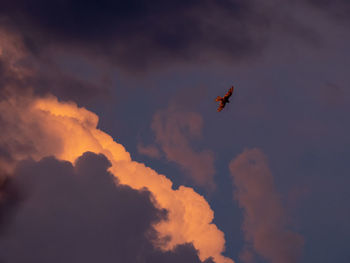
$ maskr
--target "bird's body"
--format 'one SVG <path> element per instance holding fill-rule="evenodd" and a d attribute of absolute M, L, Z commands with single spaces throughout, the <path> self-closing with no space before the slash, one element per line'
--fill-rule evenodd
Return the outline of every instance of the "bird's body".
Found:
<path fill-rule="evenodd" d="M 218 96 L 216 99 L 217 102 L 220 102 L 219 108 L 216 110 L 219 112 L 225 107 L 226 103 L 229 103 L 230 102 L 229 99 L 233 93 L 234 89 L 234 87 L 233 85 L 225 95 L 226 96 L 222 97 Z"/>

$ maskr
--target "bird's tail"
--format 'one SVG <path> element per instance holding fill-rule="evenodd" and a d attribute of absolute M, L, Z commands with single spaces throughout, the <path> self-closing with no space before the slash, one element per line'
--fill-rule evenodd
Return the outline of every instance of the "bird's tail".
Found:
<path fill-rule="evenodd" d="M 217 102 L 222 100 L 223 99 L 219 96 L 217 96 L 216 100 Z"/>

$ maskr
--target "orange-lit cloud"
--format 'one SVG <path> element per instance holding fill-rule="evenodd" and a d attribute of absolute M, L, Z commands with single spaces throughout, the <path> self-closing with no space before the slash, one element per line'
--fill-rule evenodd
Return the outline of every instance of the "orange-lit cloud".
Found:
<path fill-rule="evenodd" d="M 254 252 L 269 262 L 274 263 L 294 263 L 298 261 L 304 241 L 302 236 L 289 230 L 287 224 L 287 217 L 282 205 L 279 194 L 277 192 L 271 172 L 268 166 L 268 162 L 266 156 L 258 149 L 246 150 L 230 162 L 230 171 L 233 178 L 235 189 L 235 196 L 240 206 L 244 211 L 243 231 L 247 245 L 245 249 L 242 253 L 241 258 L 244 262 L 253 262 Z"/>
<path fill-rule="evenodd" d="M 166 219 L 166 210 L 155 208 L 151 193 L 145 189 L 138 191 L 124 185 L 120 185 L 114 176 L 106 170 L 111 165 L 105 156 L 87 152 L 76 160 L 75 164 L 65 161 L 60 161 L 52 157 L 46 157 L 39 161 L 27 160 L 18 164 L 11 178 L 0 184 L 0 246 L 2 262 L 48 262 L 52 263 L 73 262 L 82 262 L 87 263 L 100 262 L 162 263 L 167 262 L 196 263 L 213 263 L 212 260 L 201 261 L 191 243 L 180 245 L 170 251 L 162 251 L 153 246 L 152 242 L 157 238 L 157 233 L 153 227 L 158 221 Z M 24 197 L 17 201 L 16 189 Z M 15 209 L 15 218 L 7 217 Z M 5 224 L 4 219 L 11 219 L 6 221 L 11 224 Z M 2 235 L 6 229 L 6 238 Z"/>
<path fill-rule="evenodd" d="M 179 165 L 190 178 L 198 185 L 207 187 L 212 190 L 215 186 L 213 178 L 215 173 L 214 164 L 214 158 L 213 153 L 209 150 L 203 150 L 199 151 L 194 150 L 190 143 L 191 139 L 196 139 L 200 138 L 203 124 L 202 117 L 197 113 L 184 111 L 180 110 L 173 106 L 171 106 L 167 109 L 157 111 L 153 117 L 152 128 L 155 134 L 156 141 L 164 152 L 167 159 Z"/>
<path fill-rule="evenodd" d="M 110 161 L 112 165 L 108 170 L 118 178 L 120 183 L 128 185 L 135 189 L 142 189 L 146 187 L 153 194 L 156 207 L 168 209 L 168 221 L 162 221 L 155 226 L 160 235 L 161 240 L 170 237 L 170 241 L 166 243 L 159 242 L 155 244 L 165 250 L 173 249 L 179 244 L 192 243 L 202 261 L 211 257 L 218 263 L 232 263 L 232 260 L 221 255 L 225 248 L 224 234 L 212 223 L 214 216 L 213 212 L 205 199 L 191 188 L 182 186 L 174 191 L 172 183 L 167 177 L 158 173 L 141 163 L 133 161 L 126 149 L 109 135 L 97 128 L 98 116 L 84 108 L 80 108 L 74 102 L 61 102 L 54 96 L 47 95 L 38 97 L 31 87 L 37 83 L 26 78 L 38 75 L 35 71 L 29 71 L 20 63 L 25 56 L 20 49 L 11 51 L 12 43 L 5 35 L 0 35 L 2 51 L 0 58 L 8 72 L 0 72 L 7 80 L 1 79 L 6 85 L 8 92 L 4 92 L 1 86 L 0 109 L 0 125 L 1 129 L 0 144 L 0 167 L 6 172 L 11 172 L 18 162 L 27 158 L 31 158 L 37 161 L 44 157 L 52 155 L 61 160 L 73 162 L 86 151 L 104 154 Z M 194 124 L 185 124 L 192 135 L 197 135 L 200 130 L 201 121 L 195 115 L 189 119 L 196 121 Z"/>
<path fill-rule="evenodd" d="M 87 151 L 104 154 L 110 161 L 112 165 L 109 171 L 119 179 L 120 183 L 128 185 L 135 189 L 148 188 L 153 195 L 157 206 L 168 210 L 169 221 L 162 221 L 155 226 L 161 238 L 171 237 L 170 242 L 156 244 L 165 250 L 173 249 L 177 244 L 193 243 L 201 260 L 211 257 L 218 263 L 232 263 L 232 260 L 221 255 L 225 248 L 224 234 L 212 222 L 214 215 L 209 205 L 203 197 L 195 192 L 192 188 L 181 186 L 177 190 L 172 190 L 172 182 L 165 176 L 159 174 L 143 164 L 131 160 L 130 155 L 121 144 L 114 141 L 112 137 L 97 128 L 98 118 L 95 114 L 83 108 L 79 108 L 74 102 L 59 102 L 55 96 L 41 98 L 29 98 L 23 99 L 14 97 L 0 102 L 0 119 L 5 120 L 6 126 L 10 128 L 1 136 L 2 140 L 0 143 L 7 144 L 7 148 L 11 149 L 14 162 L 30 157 L 36 160 L 53 154 L 56 158 L 74 163 L 75 159 Z M 188 127 L 196 134 L 197 125 Z M 21 151 L 16 148 L 21 149 L 25 146 L 29 148 Z"/>

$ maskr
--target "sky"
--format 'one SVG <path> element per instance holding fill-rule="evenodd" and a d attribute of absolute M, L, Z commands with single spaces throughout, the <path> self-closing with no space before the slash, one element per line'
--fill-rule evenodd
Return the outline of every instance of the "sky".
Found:
<path fill-rule="evenodd" d="M 350 3 L 346 0 L 234 0 L 122 1 L 116 0 L 84 1 L 4 0 L 0 12 L 0 263 L 37 262 L 124 262 L 147 263 L 175 262 L 222 263 L 318 263 L 327 262 L 348 263 L 350 259 L 348 245 L 350 241 L 349 174 L 350 94 L 349 90 L 350 46 Z M 228 105 L 220 113 L 215 98 L 224 95 L 233 84 L 235 89 Z"/>

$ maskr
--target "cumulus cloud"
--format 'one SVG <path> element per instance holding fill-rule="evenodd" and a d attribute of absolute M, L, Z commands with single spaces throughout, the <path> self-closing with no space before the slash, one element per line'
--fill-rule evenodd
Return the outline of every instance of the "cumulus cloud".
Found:
<path fill-rule="evenodd" d="M 258 149 L 248 149 L 231 161 L 230 166 L 230 170 L 235 188 L 235 197 L 244 213 L 243 226 L 244 236 L 247 243 L 246 247 L 242 253 L 241 258 L 244 262 L 253 262 L 254 253 L 256 253 L 266 260 L 272 263 L 293 263 L 298 262 L 304 242 L 302 236 L 288 229 L 286 213 L 282 205 L 279 194 L 277 192 L 271 172 L 268 166 L 268 162 L 266 156 Z"/>
<path fill-rule="evenodd" d="M 13 179 L 25 197 L 17 210 L 16 216 L 8 229 L 9 233 L 6 238 L 0 239 L 1 258 L 7 262 L 138 262 L 160 263 L 165 262 L 201 262 L 198 257 L 196 251 L 191 244 L 183 244 L 176 247 L 171 251 L 164 252 L 154 247 L 153 242 L 157 235 L 153 225 L 162 220 L 166 220 L 166 211 L 155 207 L 150 192 L 145 189 L 135 190 L 128 186 L 118 184 L 117 179 L 106 169 L 111 165 L 105 156 L 87 152 L 80 156 L 74 164 L 48 157 L 37 162 L 32 160 L 21 162 L 14 173 Z"/>
<path fill-rule="evenodd" d="M 44 157 L 52 155 L 61 160 L 73 162 L 86 151 L 104 154 L 113 165 L 108 169 L 122 184 L 127 185 L 134 189 L 139 190 L 146 188 L 152 193 L 157 207 L 168 210 L 168 220 L 163 220 L 154 226 L 159 235 L 159 240 L 170 239 L 167 243 L 161 242 L 157 245 L 164 251 L 171 250 L 182 244 L 192 243 L 202 261 L 211 258 L 218 263 L 228 263 L 233 261 L 222 255 L 225 248 L 225 241 L 223 233 L 212 222 L 214 214 L 206 200 L 191 188 L 182 186 L 174 190 L 171 181 L 163 175 L 157 173 L 143 164 L 131 160 L 130 155 L 121 144 L 114 141 L 112 137 L 97 128 L 98 116 L 84 108 L 79 108 L 74 102 L 60 102 L 54 96 L 44 98 L 30 97 L 23 99 L 12 97 L 1 102 L 6 111 L 0 111 L 0 119 L 6 120 L 6 126 L 11 128 L 2 132 L 1 138 L 7 138 L 1 141 L 13 161 L 13 165 L 9 165 L 7 169 L 11 172 L 16 163 L 27 158 L 32 158 L 37 161 Z M 31 146 L 22 150 L 17 150 L 17 146 L 27 145 Z"/>
<path fill-rule="evenodd" d="M 215 173 L 214 164 L 214 154 L 209 150 L 194 150 L 190 140 L 200 138 L 203 124 L 202 117 L 197 113 L 180 110 L 174 106 L 170 106 L 166 109 L 157 111 L 154 116 L 151 127 L 155 135 L 156 142 L 161 148 L 168 160 L 179 165 L 189 177 L 191 179 L 198 185 L 207 187 L 212 190 L 215 186 L 213 177 Z"/>

